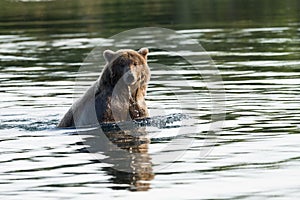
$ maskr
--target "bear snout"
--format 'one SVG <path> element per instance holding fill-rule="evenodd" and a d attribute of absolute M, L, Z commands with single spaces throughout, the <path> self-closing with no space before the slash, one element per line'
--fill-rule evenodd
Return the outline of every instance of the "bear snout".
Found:
<path fill-rule="evenodd" d="M 127 72 L 123 77 L 123 79 L 125 83 L 125 84 L 129 85 L 133 85 L 131 84 L 135 83 L 135 79 L 134 75 L 130 72 Z"/>

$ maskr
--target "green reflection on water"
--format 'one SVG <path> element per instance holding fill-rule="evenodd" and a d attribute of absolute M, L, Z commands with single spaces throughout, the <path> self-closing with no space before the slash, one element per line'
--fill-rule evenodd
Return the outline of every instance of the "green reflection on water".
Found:
<path fill-rule="evenodd" d="M 251 0 L 247 1 L 241 0 L 227 0 L 223 1 L 219 0 L 181 1 L 161 0 L 138 1 L 136 0 L 126 1 L 72 0 L 65 0 L 45 2 L 18 2 L 6 0 L 0 2 L 1 11 L 0 16 L 0 31 L 4 32 L 8 31 L 8 26 L 10 31 L 27 30 L 27 32 L 52 33 L 95 32 L 99 33 L 103 36 L 107 36 L 131 28 L 147 26 L 160 26 L 178 29 L 185 29 L 207 27 L 251 27 L 284 26 L 290 23 L 298 23 L 300 18 L 299 14 L 300 2 L 296 0 Z"/>

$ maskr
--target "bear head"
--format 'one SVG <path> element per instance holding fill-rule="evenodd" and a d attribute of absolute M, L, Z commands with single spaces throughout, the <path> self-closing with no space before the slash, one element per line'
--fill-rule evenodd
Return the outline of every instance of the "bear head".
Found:
<path fill-rule="evenodd" d="M 106 79 L 110 79 L 110 84 L 113 86 L 117 84 L 118 82 L 125 85 L 130 86 L 135 85 L 139 87 L 146 85 L 150 78 L 150 71 L 147 62 L 148 48 L 142 48 L 137 51 L 127 49 L 114 52 L 110 50 L 106 50 L 102 53 L 107 63 L 106 65 L 106 69 L 109 73 L 109 77 L 106 77 Z"/>

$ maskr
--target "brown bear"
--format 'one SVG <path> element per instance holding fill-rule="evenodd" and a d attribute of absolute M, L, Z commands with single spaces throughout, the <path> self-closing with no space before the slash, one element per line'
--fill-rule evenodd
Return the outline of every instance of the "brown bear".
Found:
<path fill-rule="evenodd" d="M 150 71 L 147 62 L 148 48 L 142 48 L 138 51 L 136 51 L 127 49 L 114 52 L 110 50 L 105 50 L 103 54 L 106 61 L 106 64 L 102 72 L 102 74 L 98 79 L 79 100 L 74 103 L 62 119 L 58 125 L 58 127 L 68 127 L 93 125 L 97 125 L 98 123 L 115 122 L 128 121 L 134 119 L 143 118 L 149 116 L 145 100 L 147 86 L 150 79 Z"/>

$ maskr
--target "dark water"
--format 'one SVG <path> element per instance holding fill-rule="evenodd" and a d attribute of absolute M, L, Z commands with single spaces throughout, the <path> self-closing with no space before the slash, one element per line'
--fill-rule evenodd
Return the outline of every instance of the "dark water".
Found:
<path fill-rule="evenodd" d="M 296 0 L 257 0 L 241 1 L 237 0 L 163 1 L 105 1 L 87 0 L 19 1 L 1 0 L 0 5 L 0 89 L 1 93 L 0 116 L 0 198 L 7 199 L 87 199 L 93 198 L 110 199 L 262 199 L 270 198 L 287 199 L 298 199 L 300 186 L 299 176 L 300 154 L 299 144 L 300 100 L 300 2 Z M 226 111 L 226 118 L 221 129 L 211 135 L 213 96 L 197 70 L 204 72 L 203 68 L 195 69 L 171 53 L 161 51 L 153 46 L 156 42 L 151 34 L 141 33 L 145 39 L 149 39 L 150 48 L 149 63 L 152 73 L 148 91 L 147 102 L 152 115 L 166 115 L 174 113 L 189 113 L 195 121 L 186 123 L 170 123 L 165 126 L 147 126 L 137 130 L 135 136 L 110 132 L 105 133 L 124 151 L 113 152 L 103 148 L 106 144 L 96 130 L 59 130 L 54 127 L 73 102 L 75 80 L 78 76 L 87 77 L 82 89 L 89 85 L 97 73 L 91 75 L 78 72 L 83 61 L 96 45 L 108 45 L 110 36 L 130 29 L 147 26 L 166 27 L 199 42 L 212 58 L 222 77 L 227 99 L 223 107 Z M 194 57 L 202 52 L 184 51 L 184 55 Z M 130 166 L 131 172 L 122 171 L 123 166 Z M 178 99 L 189 99 L 183 105 Z M 132 38 L 127 43 L 134 43 L 138 38 Z M 158 64 L 162 64 L 169 68 L 157 68 Z M 188 80 L 189 88 L 184 80 Z"/>

